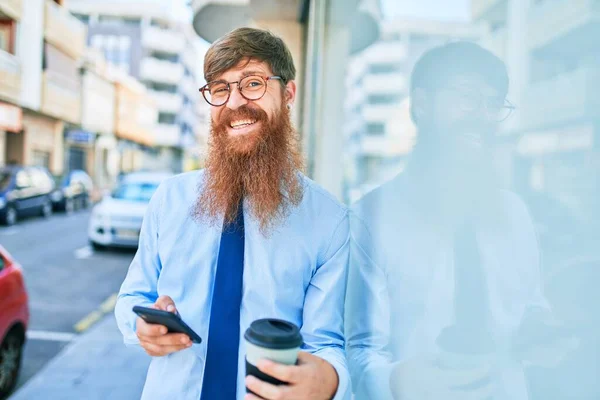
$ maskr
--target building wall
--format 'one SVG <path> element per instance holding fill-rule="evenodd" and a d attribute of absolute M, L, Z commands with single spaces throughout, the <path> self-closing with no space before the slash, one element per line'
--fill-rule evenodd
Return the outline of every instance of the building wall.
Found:
<path fill-rule="evenodd" d="M 23 106 L 33 110 L 39 110 L 41 106 L 42 72 L 43 42 L 44 20 L 44 0 L 28 0 L 23 2 L 23 12 L 18 35 L 17 36 L 17 53 L 21 61 L 21 91 L 20 104 Z"/>
<path fill-rule="evenodd" d="M 113 83 L 101 77 L 92 71 L 88 70 L 84 72 L 82 83 L 82 127 L 91 132 L 112 135 L 114 130 L 116 114 L 115 101 L 116 91 Z"/>
<path fill-rule="evenodd" d="M 48 168 L 54 174 L 62 174 L 64 167 L 63 163 L 64 157 L 63 134 L 64 125 L 62 121 L 57 120 L 41 115 L 28 112 L 24 112 L 23 117 L 23 139 L 24 155 L 22 163 L 26 165 L 35 165 L 35 151 L 49 154 L 49 163 Z M 20 153 L 19 149 L 10 149 L 11 153 L 14 150 L 16 155 Z"/>
<path fill-rule="evenodd" d="M 102 50 L 107 61 L 119 66 L 119 54 L 123 54 L 119 51 L 122 38 L 128 38 L 130 42 L 129 45 L 129 51 L 126 53 L 129 61 L 129 68 L 126 72 L 138 79 L 140 71 L 140 63 L 144 53 L 141 42 L 142 29 L 141 22 L 137 25 L 123 23 L 121 24 L 109 22 L 103 23 L 102 21 L 95 23 L 93 19 L 88 28 L 88 46 Z"/>

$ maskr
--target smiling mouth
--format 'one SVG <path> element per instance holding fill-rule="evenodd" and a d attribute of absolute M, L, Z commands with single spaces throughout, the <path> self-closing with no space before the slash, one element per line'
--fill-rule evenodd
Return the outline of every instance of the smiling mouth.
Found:
<path fill-rule="evenodd" d="M 230 123 L 230 127 L 233 129 L 242 129 L 250 126 L 256 123 L 257 121 L 258 120 L 254 120 L 246 119 L 247 120 L 242 120 L 234 121 Z"/>

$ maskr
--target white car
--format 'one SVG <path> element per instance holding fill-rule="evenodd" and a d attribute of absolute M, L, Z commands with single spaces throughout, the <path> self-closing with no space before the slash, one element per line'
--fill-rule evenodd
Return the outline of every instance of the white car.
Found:
<path fill-rule="evenodd" d="M 90 245 L 96 250 L 100 250 L 110 246 L 137 248 L 139 236 L 143 218 L 150 199 L 162 181 L 174 175 L 167 173 L 137 172 L 125 176 L 111 195 L 105 197 L 93 209 L 89 224 L 88 235 Z"/>

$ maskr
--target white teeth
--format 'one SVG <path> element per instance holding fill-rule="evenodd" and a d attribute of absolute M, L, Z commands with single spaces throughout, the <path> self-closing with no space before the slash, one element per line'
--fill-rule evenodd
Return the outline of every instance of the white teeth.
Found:
<path fill-rule="evenodd" d="M 256 120 L 241 120 L 239 121 L 235 121 L 230 124 L 232 128 L 239 128 L 245 126 L 250 125 L 256 122 Z"/>

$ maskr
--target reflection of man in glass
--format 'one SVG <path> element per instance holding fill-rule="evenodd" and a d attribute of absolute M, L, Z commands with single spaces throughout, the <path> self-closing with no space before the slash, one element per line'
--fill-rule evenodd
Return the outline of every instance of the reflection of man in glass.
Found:
<path fill-rule="evenodd" d="M 527 399 L 528 395 L 522 364 L 532 343 L 537 342 L 540 325 L 546 327 L 546 306 L 542 296 L 537 245 L 531 220 L 523 203 L 511 192 L 500 189 L 494 176 L 491 159 L 491 146 L 498 123 L 506 119 L 514 108 L 507 100 L 508 78 L 504 62 L 474 43 L 458 42 L 438 47 L 425 54 L 414 67 L 411 85 L 411 115 L 418 128 L 417 144 L 405 172 L 390 182 L 368 194 L 354 206 L 352 264 L 348 290 L 347 325 L 348 352 L 358 399 Z"/>

